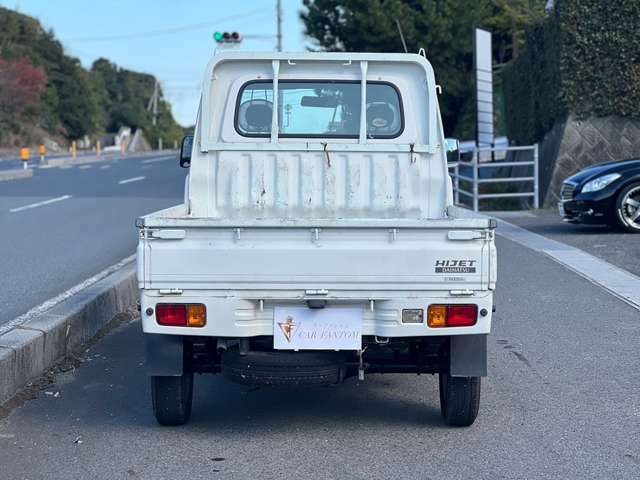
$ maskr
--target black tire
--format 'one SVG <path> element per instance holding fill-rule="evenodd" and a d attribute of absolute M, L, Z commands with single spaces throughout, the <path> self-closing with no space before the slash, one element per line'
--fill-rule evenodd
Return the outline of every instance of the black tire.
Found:
<path fill-rule="evenodd" d="M 480 377 L 452 377 L 442 372 L 439 376 L 440 399 L 441 407 L 441 413 L 446 423 L 452 426 L 469 426 L 473 424 L 478 415 L 480 400 L 480 389 L 481 381 Z"/>
<path fill-rule="evenodd" d="M 628 233 L 640 233 L 640 219 L 638 219 L 634 222 L 628 218 L 624 208 L 631 208 L 623 204 L 625 198 L 629 192 L 640 189 L 640 181 L 627 186 L 620 191 L 615 202 L 613 215 L 616 227 Z M 636 192 L 635 199 L 639 198 Z"/>
<path fill-rule="evenodd" d="M 237 383 L 252 385 L 327 385 L 339 383 L 344 378 L 344 355 L 334 352 L 289 352 L 283 351 L 273 352 L 251 351 L 246 355 L 240 355 L 238 351 L 229 350 L 222 355 L 222 373 L 228 379 Z"/>
<path fill-rule="evenodd" d="M 159 424 L 169 426 L 185 424 L 189 420 L 192 406 L 193 390 L 193 373 L 187 373 L 180 376 L 151 376 L 151 387 L 153 410 L 155 417 Z"/>

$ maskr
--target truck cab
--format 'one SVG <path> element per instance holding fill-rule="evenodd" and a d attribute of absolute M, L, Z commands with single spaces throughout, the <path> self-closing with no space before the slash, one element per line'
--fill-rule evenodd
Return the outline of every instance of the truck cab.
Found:
<path fill-rule="evenodd" d="M 444 139 L 433 69 L 423 56 L 411 54 L 319 53 L 261 53 L 227 52 L 214 56 L 206 68 L 194 136 L 184 140 L 179 163 L 188 169 L 184 203 L 137 219 L 140 237 L 137 254 L 141 309 L 154 412 L 160 424 L 182 424 L 190 418 L 194 374 L 220 374 L 233 381 L 255 385 L 324 385 L 363 380 L 370 374 L 438 374 L 442 415 L 449 425 L 471 425 L 478 414 L 481 377 L 487 374 L 486 338 L 490 331 L 496 278 L 495 221 L 472 216 L 453 205 L 452 184 L 448 174 L 447 153 L 455 143 Z"/>

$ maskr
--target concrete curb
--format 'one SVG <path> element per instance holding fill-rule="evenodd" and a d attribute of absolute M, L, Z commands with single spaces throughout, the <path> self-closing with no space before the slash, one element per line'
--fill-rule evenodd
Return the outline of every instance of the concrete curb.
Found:
<path fill-rule="evenodd" d="M 124 311 L 136 303 L 138 299 L 138 290 L 134 264 L 126 266 L 58 304 L 39 316 L 30 319 L 0 336 L 0 405 L 8 400 L 31 380 L 40 376 L 59 359 L 76 350 L 90 340 L 119 313 Z"/>
<path fill-rule="evenodd" d="M 95 163 L 114 160 L 122 160 L 140 158 L 148 156 L 163 155 L 171 155 L 177 153 L 172 150 L 164 150 L 160 151 L 155 150 L 147 152 L 142 152 L 128 153 L 124 155 L 118 152 L 108 152 L 102 153 L 99 157 L 94 155 L 79 156 L 74 160 L 71 156 L 48 158 L 45 165 L 53 167 L 68 165 L 79 165 Z"/>
<path fill-rule="evenodd" d="M 33 170 L 29 168 L 30 169 L 19 169 L 0 171 L 0 181 L 6 181 L 18 179 L 29 178 L 33 177 Z"/>

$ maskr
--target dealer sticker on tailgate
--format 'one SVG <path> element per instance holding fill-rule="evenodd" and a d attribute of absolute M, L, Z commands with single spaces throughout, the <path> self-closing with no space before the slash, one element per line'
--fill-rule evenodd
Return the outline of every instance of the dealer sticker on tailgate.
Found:
<path fill-rule="evenodd" d="M 274 349 L 299 350 L 361 350 L 362 324 L 363 310 L 359 308 L 335 308 L 313 309 L 301 307 L 276 307 L 274 314 Z"/>

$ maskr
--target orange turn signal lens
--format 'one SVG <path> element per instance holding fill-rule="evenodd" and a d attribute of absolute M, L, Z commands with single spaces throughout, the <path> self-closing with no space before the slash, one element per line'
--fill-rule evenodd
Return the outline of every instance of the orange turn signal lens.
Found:
<path fill-rule="evenodd" d="M 204 304 L 187 304 L 187 323 L 189 327 L 201 327 L 205 326 L 206 322 L 206 308 Z"/>
<path fill-rule="evenodd" d="M 428 326 L 432 328 L 441 327 L 446 327 L 447 309 L 447 305 L 430 305 L 428 309 Z"/>

